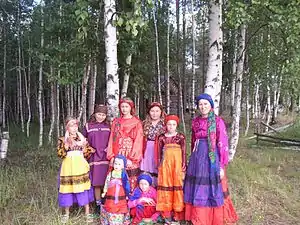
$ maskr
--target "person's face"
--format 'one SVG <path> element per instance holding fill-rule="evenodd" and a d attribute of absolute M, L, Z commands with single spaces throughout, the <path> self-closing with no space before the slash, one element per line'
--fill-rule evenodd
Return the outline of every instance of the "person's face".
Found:
<path fill-rule="evenodd" d="M 124 102 L 123 103 L 122 102 L 120 106 L 122 114 L 125 115 L 130 115 L 131 113 L 131 108 L 129 104 Z"/>
<path fill-rule="evenodd" d="M 71 135 L 75 135 L 78 131 L 78 125 L 74 122 L 75 123 L 71 123 L 68 128 L 69 132 Z"/>
<path fill-rule="evenodd" d="M 177 128 L 177 122 L 174 120 L 170 120 L 166 123 L 167 131 L 170 133 L 175 133 Z"/>
<path fill-rule="evenodd" d="M 162 112 L 160 108 L 157 106 L 155 106 L 151 108 L 149 112 L 150 116 L 151 119 L 154 120 L 159 120 L 161 116 Z"/>
<path fill-rule="evenodd" d="M 209 113 L 211 109 L 211 106 L 209 101 L 205 99 L 200 99 L 202 100 L 199 100 L 198 104 L 199 110 L 202 116 L 207 116 Z"/>
<path fill-rule="evenodd" d="M 96 121 L 100 123 L 104 121 L 106 118 L 106 114 L 98 112 L 99 113 L 96 113 L 94 114 Z"/>
<path fill-rule="evenodd" d="M 139 186 L 142 191 L 143 192 L 147 192 L 149 190 L 150 186 L 148 182 L 148 181 L 142 179 L 141 181 L 140 179 Z"/>
<path fill-rule="evenodd" d="M 113 164 L 114 170 L 115 170 L 119 171 L 123 169 L 124 167 L 124 163 L 122 159 L 116 158 L 114 161 L 114 166 Z"/>

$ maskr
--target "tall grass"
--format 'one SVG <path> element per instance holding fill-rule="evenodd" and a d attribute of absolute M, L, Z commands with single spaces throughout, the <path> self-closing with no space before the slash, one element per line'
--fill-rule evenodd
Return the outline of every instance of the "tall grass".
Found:
<path fill-rule="evenodd" d="M 288 225 L 299 224 L 300 212 L 300 152 L 298 152 L 275 149 L 267 145 L 261 144 L 257 146 L 254 141 L 245 141 L 241 139 L 241 144 L 239 148 L 234 161 L 228 166 L 228 174 L 230 185 L 231 198 L 232 198 L 240 218 L 239 224 L 242 225 Z M 0 169 L 0 225 L 33 225 L 37 224 L 48 225 L 54 225 L 59 224 L 59 217 L 61 212 L 57 203 L 57 180 L 58 170 L 60 162 L 56 155 L 56 151 L 55 146 L 48 146 L 38 149 L 37 133 L 33 133 L 29 139 L 19 132 L 19 128 L 11 128 L 11 138 L 10 142 L 7 162 L 1 162 Z M 71 220 L 69 224 L 84 224 L 84 215 L 83 210 L 76 208 L 71 215 Z M 296 126 L 287 132 L 300 134 L 300 127 Z"/>

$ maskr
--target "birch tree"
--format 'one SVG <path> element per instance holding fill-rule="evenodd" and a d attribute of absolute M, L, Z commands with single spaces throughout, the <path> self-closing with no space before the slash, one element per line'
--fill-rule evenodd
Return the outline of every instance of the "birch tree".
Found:
<path fill-rule="evenodd" d="M 107 83 L 106 90 L 107 90 L 106 95 L 108 108 L 109 110 L 108 117 L 113 118 L 118 117 L 119 88 L 118 64 L 117 53 L 117 32 L 116 28 L 113 23 L 115 19 L 116 11 L 116 4 L 115 0 L 104 0 L 104 28 L 105 38 L 106 66 L 106 85 Z"/>
<path fill-rule="evenodd" d="M 157 4 L 156 0 L 154 0 L 154 6 L 152 10 L 154 26 L 155 34 L 155 40 L 156 54 L 156 58 L 157 76 L 157 82 L 158 98 L 160 103 L 162 104 L 162 98 L 161 87 L 160 62 L 159 45 L 159 39 L 158 35 L 157 20 L 156 14 L 157 8 Z"/>
<path fill-rule="evenodd" d="M 211 95 L 214 101 L 215 105 L 215 113 L 218 114 L 219 110 L 220 97 L 221 93 L 222 79 L 222 62 L 223 42 L 222 19 L 222 7 L 223 1 L 221 0 L 217 1 L 213 0 L 209 0 L 209 44 L 208 63 L 207 74 L 206 72 L 205 92 Z"/>
<path fill-rule="evenodd" d="M 235 98 L 235 105 L 233 111 L 233 120 L 231 128 L 231 135 L 229 152 L 229 156 L 230 160 L 232 160 L 235 154 L 239 138 L 240 119 L 241 115 L 241 109 L 242 89 L 243 75 L 244 71 L 245 51 L 246 29 L 246 25 L 242 24 L 239 30 L 238 43 L 238 52 L 237 57 L 238 55 L 237 64 L 237 75 L 236 79 Z"/>
<path fill-rule="evenodd" d="M 44 129 L 43 120 L 44 117 L 43 112 L 42 98 L 43 88 L 43 71 L 44 55 L 41 53 L 39 57 L 40 57 L 39 74 L 39 83 L 38 81 L 39 86 L 38 91 L 38 100 L 39 118 L 40 129 L 39 132 L 39 146 L 40 148 L 43 144 L 43 127 Z M 44 4 L 43 0 L 42 0 L 40 5 L 41 19 L 41 28 L 40 47 L 42 51 L 44 47 L 44 8 Z"/>

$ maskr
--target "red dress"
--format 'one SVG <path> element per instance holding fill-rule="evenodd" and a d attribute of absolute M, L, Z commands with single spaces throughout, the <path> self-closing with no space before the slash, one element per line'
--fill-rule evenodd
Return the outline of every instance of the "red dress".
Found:
<path fill-rule="evenodd" d="M 132 162 L 131 164 L 127 162 L 126 171 L 129 177 L 130 187 L 132 193 L 137 184 L 137 177 L 140 173 L 140 163 L 142 158 L 143 150 L 143 132 L 142 123 L 137 117 L 133 116 L 132 118 L 118 118 L 114 119 L 111 128 L 111 132 L 107 152 L 107 159 L 110 160 L 119 154 L 123 155 Z"/>

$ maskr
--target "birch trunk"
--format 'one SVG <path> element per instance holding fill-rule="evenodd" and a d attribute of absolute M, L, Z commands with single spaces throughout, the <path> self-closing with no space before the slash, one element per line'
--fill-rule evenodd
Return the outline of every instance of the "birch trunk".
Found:
<path fill-rule="evenodd" d="M 81 101 L 81 105 L 78 117 L 77 119 L 80 121 L 82 117 L 82 120 L 83 124 L 86 124 L 86 108 L 87 90 L 87 86 L 91 70 L 91 62 L 90 60 L 86 66 L 82 82 Z"/>
<path fill-rule="evenodd" d="M 109 111 L 108 116 L 111 120 L 112 119 L 118 116 L 119 89 L 118 63 L 117 54 L 117 33 L 116 28 L 113 24 L 115 20 L 113 16 L 116 14 L 116 4 L 115 0 L 104 0 L 104 29 L 105 37 L 106 73 L 106 92 L 107 90 L 106 97 Z"/>
<path fill-rule="evenodd" d="M 183 132 L 186 133 L 186 129 L 185 122 L 183 104 L 183 98 L 182 93 L 183 95 L 182 81 L 182 77 L 180 71 L 180 35 L 179 37 L 180 33 L 179 14 L 179 0 L 176 0 L 176 14 L 177 32 L 177 38 L 176 36 L 177 42 L 177 63 L 176 67 L 177 69 L 178 83 L 179 89 L 178 94 L 179 102 L 179 106 L 178 111 L 179 109 L 179 115 L 181 119 L 183 128 Z"/>
<path fill-rule="evenodd" d="M 191 99 L 191 103 L 192 109 L 191 107 L 192 119 L 194 115 L 194 109 L 196 109 L 192 106 L 194 106 L 195 96 L 195 90 L 196 76 L 195 59 L 196 50 L 195 43 L 195 24 L 194 7 L 194 0 L 191 1 L 192 9 L 191 8 L 192 12 L 192 90 Z"/>
<path fill-rule="evenodd" d="M 246 121 L 245 136 L 249 135 L 248 134 L 249 129 L 250 125 L 250 102 L 249 104 L 250 100 L 250 87 L 249 74 L 247 73 L 246 90 Z"/>
<path fill-rule="evenodd" d="M 91 116 L 94 110 L 95 100 L 96 91 L 97 75 L 98 70 L 97 65 L 96 58 L 94 61 L 93 68 L 94 68 L 91 74 L 90 80 L 89 91 L 89 98 L 88 115 Z"/>
<path fill-rule="evenodd" d="M 60 138 L 60 87 L 58 81 L 56 84 L 56 121 L 57 119 L 56 124 L 57 139 L 59 136 Z M 60 69 L 58 72 L 58 77 L 60 77 Z"/>
<path fill-rule="evenodd" d="M 4 42 L 3 49 L 3 72 L 2 91 L 2 104 L 0 107 L 2 107 L 2 117 L 0 118 L 2 125 L 3 128 L 6 128 L 6 96 L 7 98 L 6 91 L 6 76 L 7 70 L 6 72 L 7 62 L 7 46 L 6 27 L 6 22 L 7 18 L 6 14 L 4 14 L 3 19 L 3 44 Z"/>
<path fill-rule="evenodd" d="M 70 92 L 71 106 L 71 115 L 73 118 L 74 112 L 74 85 L 71 85 L 71 86 L 70 90 L 71 88 Z"/>
<path fill-rule="evenodd" d="M 274 123 L 276 121 L 278 114 L 279 101 L 281 92 L 282 75 L 280 73 L 279 78 L 276 83 L 276 90 L 274 90 L 274 94 L 273 109 L 272 122 Z"/>
<path fill-rule="evenodd" d="M 218 114 L 219 112 L 219 107 L 220 97 L 222 82 L 222 59 L 223 43 L 222 20 L 222 0 L 216 1 L 210 0 L 209 3 L 209 46 L 208 67 L 206 77 L 205 88 L 205 92 L 211 95 L 214 101 L 215 105 L 215 113 Z"/>
<path fill-rule="evenodd" d="M 155 31 L 155 37 L 156 55 L 156 59 L 157 73 L 157 77 L 158 95 L 159 101 L 162 105 L 162 100 L 161 85 L 160 68 L 160 64 L 159 47 L 159 40 L 158 35 L 157 20 L 156 15 L 157 5 L 155 0 L 154 5 L 152 12 L 153 14 L 154 27 Z"/>
<path fill-rule="evenodd" d="M 233 116 L 233 114 L 235 103 L 235 90 L 236 86 L 237 68 L 237 46 L 236 41 L 237 43 L 237 36 L 238 35 L 234 34 L 234 53 L 232 67 L 232 72 L 231 89 L 231 107 L 231 116 Z"/>
<path fill-rule="evenodd" d="M 26 73 L 24 73 L 25 81 L 25 92 L 27 103 L 28 113 L 28 117 L 26 127 L 26 134 L 28 138 L 30 134 L 30 130 L 31 116 L 31 104 L 30 100 L 31 86 L 30 84 L 31 80 L 31 55 L 29 55 L 28 68 L 28 77 Z M 30 44 L 30 40 L 29 43 L 29 50 L 31 49 Z"/>
<path fill-rule="evenodd" d="M 43 64 L 44 60 L 43 59 L 44 57 L 42 53 L 40 55 L 39 75 L 39 79 L 38 98 L 39 118 L 40 129 L 39 134 L 39 146 L 40 148 L 43 144 L 43 107 L 42 102 L 43 84 Z M 44 14 L 43 9 L 44 5 L 43 0 L 41 2 L 41 35 L 40 42 L 41 40 L 40 46 L 42 50 L 44 47 Z"/>
<path fill-rule="evenodd" d="M 128 88 L 129 81 L 130 75 L 130 71 L 132 58 L 132 54 L 129 54 L 126 58 L 126 68 L 125 68 L 123 84 L 121 94 L 121 98 L 122 98 L 126 97 Z"/>
<path fill-rule="evenodd" d="M 170 17 L 169 9 L 168 11 L 168 18 L 167 35 L 167 63 L 166 82 L 166 113 L 169 114 L 170 112 L 170 20 L 169 15 Z"/>
<path fill-rule="evenodd" d="M 22 85 L 22 65 L 21 42 L 21 17 L 21 4 L 19 0 L 18 3 L 18 19 L 17 17 L 18 23 L 17 29 L 18 35 L 17 33 L 18 49 L 18 67 L 17 67 L 19 79 L 18 88 L 18 95 L 19 109 L 19 113 L 21 124 L 22 133 L 23 132 L 25 132 L 24 122 L 23 105 Z"/>
<path fill-rule="evenodd" d="M 68 85 L 65 85 L 65 96 L 66 102 L 67 116 L 71 116 L 71 105 L 70 90 L 70 84 L 66 84 Z"/>
<path fill-rule="evenodd" d="M 266 111 L 267 117 L 266 115 L 267 121 L 266 119 L 266 124 L 269 125 L 269 122 L 270 124 L 272 114 L 271 113 L 271 95 L 270 91 L 271 93 L 270 87 L 271 86 L 267 85 L 267 98 Z M 265 132 L 268 132 L 269 129 L 267 125 L 265 128 Z"/>
<path fill-rule="evenodd" d="M 187 99 L 189 99 L 191 95 L 190 90 L 191 89 L 187 87 L 187 83 L 188 83 L 190 79 L 189 78 L 186 74 L 186 0 L 183 0 L 182 3 L 182 68 L 183 86 L 183 109 L 185 110 L 187 107 L 190 108 L 189 103 L 191 102 Z M 188 85 L 190 85 L 189 83 Z"/>
<path fill-rule="evenodd" d="M 52 144 L 53 136 L 53 132 L 55 125 L 55 112 L 56 114 L 55 107 L 56 93 L 55 88 L 56 88 L 54 80 L 53 82 L 52 80 L 50 85 L 51 87 L 51 95 L 50 99 L 51 109 L 51 119 L 50 128 L 48 136 L 48 143 L 51 144 Z M 53 67 L 51 64 L 50 68 L 50 72 L 51 78 L 53 75 Z"/>
<path fill-rule="evenodd" d="M 238 55 L 237 68 L 236 90 L 235 95 L 235 106 L 233 112 L 233 120 L 231 128 L 231 135 L 229 152 L 229 156 L 230 160 L 232 160 L 235 154 L 238 143 L 239 137 L 240 120 L 241 112 L 241 107 L 242 87 L 243 75 L 244 71 L 245 51 L 246 27 L 245 25 L 241 25 L 239 33 L 239 37 L 238 44 L 239 47 L 237 57 Z"/>

